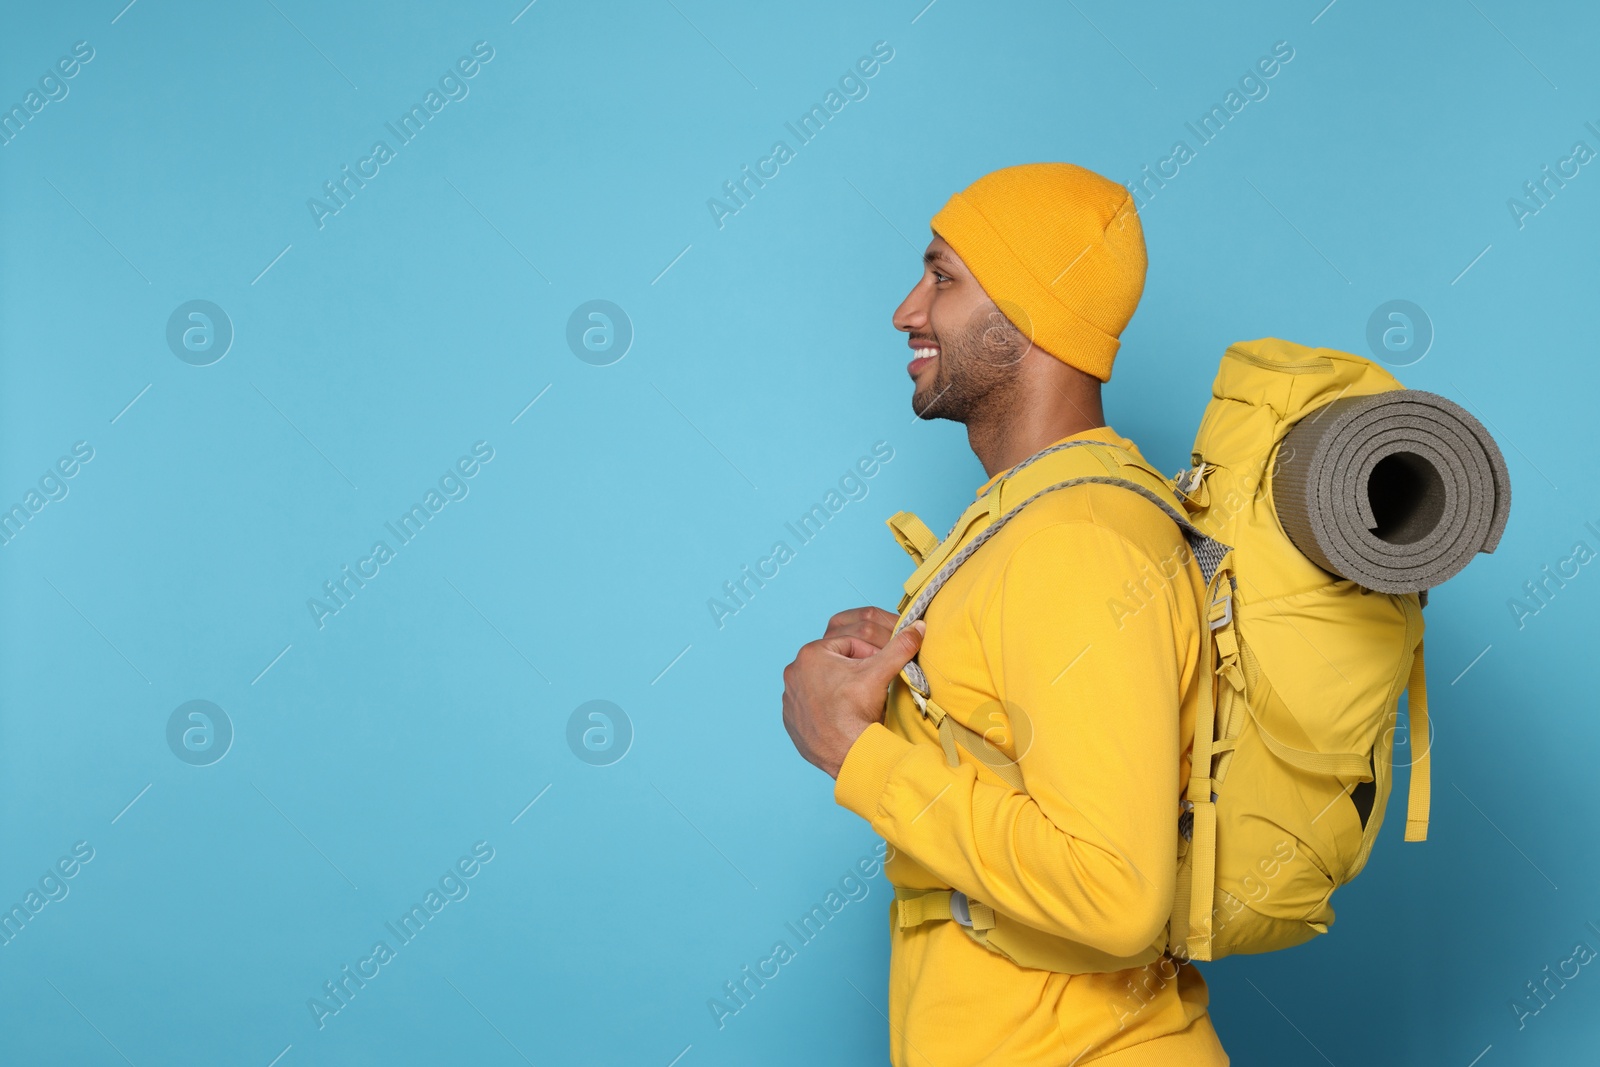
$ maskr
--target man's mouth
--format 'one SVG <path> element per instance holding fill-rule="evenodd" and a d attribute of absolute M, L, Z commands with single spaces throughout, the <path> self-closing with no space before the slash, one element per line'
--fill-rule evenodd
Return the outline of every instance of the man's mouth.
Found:
<path fill-rule="evenodd" d="M 932 346 L 917 346 L 913 348 L 914 357 L 907 366 L 908 373 L 911 377 L 915 378 L 919 372 L 933 363 L 939 354 L 939 348 Z"/>

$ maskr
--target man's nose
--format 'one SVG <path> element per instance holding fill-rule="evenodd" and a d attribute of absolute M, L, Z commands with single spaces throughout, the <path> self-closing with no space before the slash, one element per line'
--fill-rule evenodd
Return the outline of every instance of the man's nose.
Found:
<path fill-rule="evenodd" d="M 920 279 L 895 311 L 892 321 L 895 329 L 908 333 L 925 326 L 927 322 L 927 299 Z"/>

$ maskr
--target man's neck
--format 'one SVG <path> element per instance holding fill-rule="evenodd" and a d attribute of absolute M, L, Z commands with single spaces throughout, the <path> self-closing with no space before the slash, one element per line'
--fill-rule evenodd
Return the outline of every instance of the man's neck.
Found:
<path fill-rule="evenodd" d="M 1007 406 L 1007 410 L 969 421 L 967 425 L 969 444 L 990 478 L 1056 442 L 1079 433 L 1106 425 L 1101 404 L 1099 382 L 1045 356 L 1053 366 L 1045 366 L 1018 392 L 1028 400 Z"/>

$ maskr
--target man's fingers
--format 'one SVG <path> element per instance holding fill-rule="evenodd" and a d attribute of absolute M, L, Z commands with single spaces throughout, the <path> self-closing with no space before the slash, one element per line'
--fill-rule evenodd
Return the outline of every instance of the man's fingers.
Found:
<path fill-rule="evenodd" d="M 876 647 L 881 647 L 889 638 L 898 619 L 896 615 L 876 607 L 865 606 L 838 613 L 829 619 L 824 638 L 847 635 L 859 637 L 870 642 Z"/>
<path fill-rule="evenodd" d="M 894 621 L 892 616 L 890 622 L 885 624 L 872 620 L 863 620 L 839 631 L 839 635 L 845 635 L 857 637 L 868 642 L 877 650 L 888 642 L 893 633 Z"/>
<path fill-rule="evenodd" d="M 868 609 L 864 607 L 856 607 L 839 612 L 829 618 L 824 636 L 832 636 L 836 633 L 846 631 L 852 628 L 857 624 Z"/>
<path fill-rule="evenodd" d="M 846 634 L 824 639 L 817 644 L 827 651 L 856 660 L 868 660 L 879 654 L 880 647 L 858 637 Z"/>

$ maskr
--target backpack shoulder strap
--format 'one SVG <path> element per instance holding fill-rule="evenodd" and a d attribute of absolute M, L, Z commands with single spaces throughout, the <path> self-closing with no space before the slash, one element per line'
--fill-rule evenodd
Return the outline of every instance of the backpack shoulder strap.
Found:
<path fill-rule="evenodd" d="M 903 610 L 897 631 L 921 619 L 935 596 L 965 561 L 1032 502 L 1054 491 L 1085 483 L 1113 484 L 1136 493 L 1158 506 L 1181 530 L 1194 549 L 1204 578 L 1209 583 L 1228 547 L 1204 534 L 1188 520 L 1171 485 L 1119 447 L 1095 441 L 1076 441 L 1055 445 L 1022 462 L 986 495 L 967 509 L 948 537 L 933 548 L 924 548 L 931 533 L 920 520 L 904 511 L 887 521 L 903 547 L 921 562 L 917 573 L 905 584 L 910 606 Z M 1059 457 L 1025 474 L 1023 470 L 1051 457 Z M 977 532 L 969 538 L 965 535 L 986 517 Z M 1059 455 L 1069 449 L 1085 449 L 1069 456 Z"/>
<path fill-rule="evenodd" d="M 921 619 L 938 593 L 962 565 L 1028 505 L 1045 495 L 1075 485 L 1093 483 L 1116 485 L 1137 493 L 1159 506 L 1182 529 L 1209 585 L 1229 547 L 1200 532 L 1182 513 L 1170 485 L 1122 449 L 1099 441 L 1074 441 L 1051 446 L 1018 465 L 991 492 L 970 507 L 946 540 L 923 556 L 918 571 L 906 585 L 907 597 L 895 633 Z M 919 710 L 937 726 L 948 765 L 959 765 L 958 745 L 1019 791 L 1024 791 L 1019 769 L 980 734 L 952 718 L 932 700 L 929 684 L 917 658 L 910 660 L 900 674 Z M 889 522 L 898 539 L 907 527 L 901 513 Z M 974 522 L 988 518 L 975 535 L 966 537 Z"/>

